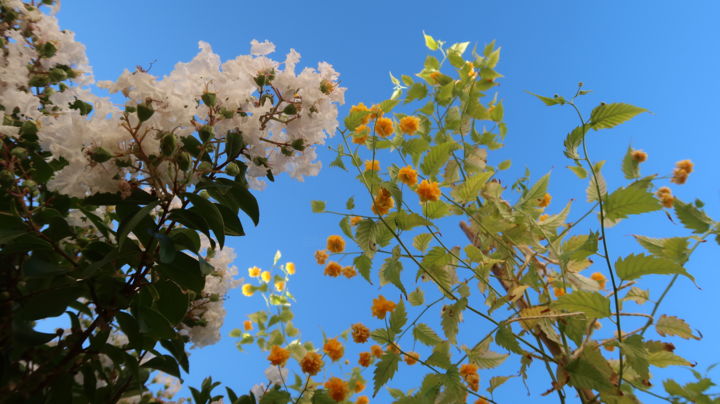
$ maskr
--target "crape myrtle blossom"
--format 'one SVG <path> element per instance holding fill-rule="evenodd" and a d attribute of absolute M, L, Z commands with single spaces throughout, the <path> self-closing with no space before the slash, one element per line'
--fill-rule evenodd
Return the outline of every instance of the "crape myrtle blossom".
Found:
<path fill-rule="evenodd" d="M 73 196 L 82 197 L 99 192 L 127 192 L 128 184 L 151 185 L 158 194 L 170 195 L 168 189 L 183 189 L 194 184 L 203 171 L 196 167 L 177 168 L 178 150 L 171 147 L 163 155 L 162 140 L 169 135 L 178 142 L 185 137 L 198 135 L 202 129 L 215 141 L 214 152 L 219 153 L 228 133 L 240 133 L 243 147 L 237 160 L 247 165 L 246 177 L 251 187 L 263 187 L 260 177 L 285 172 L 298 179 L 318 173 L 320 166 L 312 146 L 322 143 L 337 128 L 337 105 L 344 102 L 344 89 L 337 86 L 338 74 L 327 62 L 295 73 L 301 55 L 292 49 L 281 63 L 266 56 L 276 50 L 272 42 L 251 41 L 251 53 L 223 62 L 207 43 L 199 42 L 200 52 L 191 62 L 177 64 L 168 75 L 159 78 L 140 68 L 134 71 L 125 70 L 115 81 L 101 81 L 96 84 L 112 93 L 120 92 L 127 98 L 124 106 L 113 105 L 108 99 L 95 96 L 90 91 L 95 84 L 83 45 L 76 41 L 72 32 L 60 30 L 55 17 L 19 0 L 3 1 L 3 6 L 23 15 L 19 23 L 4 30 L 4 35 L 11 40 L 4 44 L 5 54 L 0 61 L 0 135 L 17 136 L 19 128 L 6 122 L 6 117 L 31 121 L 37 126 L 40 145 L 67 164 L 49 183 L 51 189 Z M 134 112 L 140 108 L 151 111 L 148 117 Z"/>

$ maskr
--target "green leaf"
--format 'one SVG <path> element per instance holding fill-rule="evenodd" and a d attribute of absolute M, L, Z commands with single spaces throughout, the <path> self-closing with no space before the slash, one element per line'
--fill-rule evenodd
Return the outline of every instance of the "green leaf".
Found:
<path fill-rule="evenodd" d="M 395 373 L 398 369 L 399 355 L 392 352 L 385 352 L 376 365 L 373 378 L 374 384 L 374 390 L 373 395 L 377 394 L 381 387 L 391 380 Z"/>
<path fill-rule="evenodd" d="M 631 280 L 636 279 L 644 275 L 653 274 L 659 274 L 663 275 L 672 274 L 678 274 L 683 275 L 694 281 L 694 279 L 683 267 L 669 259 L 652 256 L 648 256 L 644 254 L 632 254 L 626 257 L 621 257 L 616 261 L 615 266 L 616 272 L 621 279 L 626 280 Z"/>
<path fill-rule="evenodd" d="M 587 171 L 581 166 L 568 166 L 567 168 L 571 170 L 579 179 L 583 179 L 587 177 Z"/>
<path fill-rule="evenodd" d="M 519 200 L 516 205 L 517 207 L 530 206 L 538 206 L 538 200 L 542 198 L 547 193 L 547 189 L 550 176 L 550 173 L 547 173 L 536 182 Z"/>
<path fill-rule="evenodd" d="M 570 312 L 582 312 L 591 318 L 603 318 L 611 316 L 610 304 L 610 300 L 606 297 L 596 292 L 578 290 L 569 294 L 561 296 L 552 304 L 554 308 Z"/>
<path fill-rule="evenodd" d="M 190 209 L 195 211 L 204 218 L 210 228 L 213 232 L 219 244 L 221 249 L 224 247 L 225 236 L 224 232 L 225 226 L 222 215 L 216 206 L 208 200 L 196 194 L 190 193 L 186 193 L 182 195 L 187 198 L 193 205 Z"/>
<path fill-rule="evenodd" d="M 351 132 L 355 130 L 359 126 L 360 126 L 367 116 L 371 114 L 371 111 L 353 111 L 345 118 L 344 122 L 347 129 Z"/>
<path fill-rule="evenodd" d="M 316 213 L 320 213 L 325 211 L 325 207 L 326 205 L 324 201 L 317 200 L 313 200 L 312 202 L 311 200 L 311 206 L 312 212 Z"/>
<path fill-rule="evenodd" d="M 337 404 L 337 401 L 336 401 L 328 395 L 327 391 L 323 389 L 318 389 L 313 395 L 311 403 L 314 404 Z"/>
<path fill-rule="evenodd" d="M 442 342 L 442 338 L 430 327 L 426 324 L 422 323 L 417 323 L 413 329 L 413 335 L 416 340 L 430 347 L 432 347 Z"/>
<path fill-rule="evenodd" d="M 655 325 L 656 330 L 659 335 L 664 337 L 669 336 L 678 336 L 684 339 L 694 339 L 699 340 L 700 338 L 694 335 L 689 325 L 683 320 L 677 317 L 673 316 L 662 315 L 657 321 Z"/>
<path fill-rule="evenodd" d="M 652 193 L 647 190 L 647 184 L 644 182 L 637 182 L 625 188 L 620 188 L 608 195 L 604 206 L 606 213 L 605 217 L 609 220 L 613 220 L 625 218 L 631 214 L 639 214 L 653 211 L 660 210 L 661 206 L 659 202 Z"/>
<path fill-rule="evenodd" d="M 357 256 L 353 261 L 354 266 L 357 268 L 359 273 L 371 284 L 372 284 L 370 277 L 370 271 L 372 263 L 370 258 L 362 253 L 361 255 Z"/>
<path fill-rule="evenodd" d="M 238 184 L 234 184 L 232 191 L 233 197 L 240 207 L 252 220 L 256 227 L 259 223 L 260 214 L 258 202 L 254 195 L 246 188 Z"/>
<path fill-rule="evenodd" d="M 384 262 L 384 263 L 380 269 L 380 282 L 381 286 L 389 282 L 396 286 L 403 294 L 404 296 L 408 296 L 406 290 L 401 280 L 400 276 L 403 266 L 401 262 L 397 258 L 393 257 L 388 257 Z"/>
<path fill-rule="evenodd" d="M 149 214 L 159 203 L 159 201 L 155 201 L 150 203 L 141 209 L 137 211 L 129 221 L 121 223 L 121 228 L 118 233 L 118 248 L 122 249 L 123 245 L 129 234 L 142 220 L 146 218 Z"/>
<path fill-rule="evenodd" d="M 558 97 L 554 97 L 554 98 L 542 96 L 528 91 L 525 91 L 529 94 L 534 96 L 540 100 L 547 106 L 551 106 L 564 104 L 564 100 L 562 98 Z"/>
<path fill-rule="evenodd" d="M 495 376 L 490 379 L 489 386 L 487 389 L 488 392 L 492 394 L 494 390 L 498 387 L 503 384 L 514 376 Z"/>
<path fill-rule="evenodd" d="M 408 91 L 404 102 L 407 103 L 411 102 L 414 100 L 419 100 L 425 98 L 427 95 L 427 86 L 423 83 L 418 82 L 416 83 L 412 83 Z"/>
<path fill-rule="evenodd" d="M 168 355 L 160 355 L 156 356 L 143 364 L 142 367 L 144 367 L 152 369 L 156 369 L 176 377 L 180 379 L 180 371 L 177 363 L 175 359 Z"/>
<path fill-rule="evenodd" d="M 495 352 L 489 350 L 484 347 L 481 349 L 475 349 L 471 350 L 468 354 L 468 358 L 470 362 L 476 364 L 479 368 L 486 369 L 492 369 L 497 367 L 501 365 L 509 356 L 509 354 L 503 354 Z"/>
<path fill-rule="evenodd" d="M 701 210 L 691 204 L 687 204 L 677 199 L 676 198 L 673 204 L 677 217 L 687 229 L 691 230 L 695 233 L 701 234 L 707 231 L 712 223 L 712 220 Z"/>
<path fill-rule="evenodd" d="M 184 288 L 199 293 L 203 290 L 205 282 L 205 278 L 202 273 L 200 267 L 199 262 L 195 259 L 186 254 L 178 252 L 174 261 L 170 264 L 160 264 L 153 269 L 158 271 L 160 275 L 166 278 L 171 279 Z"/>
<path fill-rule="evenodd" d="M 458 148 L 457 143 L 451 141 L 445 143 L 439 144 L 431 148 L 423 160 L 420 166 L 423 173 L 428 176 L 434 176 L 438 174 L 440 169 L 447 161 L 450 157 L 452 151 Z"/>
<path fill-rule="evenodd" d="M 424 302 L 424 294 L 423 290 L 419 287 L 412 292 L 408 295 L 408 300 L 411 305 L 416 306 L 422 305 Z"/>
<path fill-rule="evenodd" d="M 175 325 L 181 322 L 186 315 L 189 304 L 187 295 L 173 282 L 169 280 L 157 282 L 153 284 L 160 298 L 156 302 L 157 309 L 171 324 Z"/>
<path fill-rule="evenodd" d="M 426 362 L 430 365 L 438 366 L 447 369 L 453 366 L 451 361 L 450 348 L 450 343 L 447 341 L 442 341 L 436 345 L 433 349 L 432 354 L 427 358 Z"/>
<path fill-rule="evenodd" d="M 404 326 L 407 322 L 407 314 L 403 300 L 400 300 L 391 314 L 389 322 L 390 328 L 395 334 L 399 334 Z"/>
<path fill-rule="evenodd" d="M 445 306 L 442 315 L 441 325 L 448 340 L 453 343 L 455 342 L 459 329 L 459 324 L 462 318 L 462 314 L 467 304 L 467 298 L 462 298 L 452 305 Z"/>
<path fill-rule="evenodd" d="M 576 160 L 580 159 L 577 149 L 582 143 L 583 138 L 585 134 L 586 128 L 582 126 L 578 126 L 569 133 L 566 137 L 564 141 L 565 150 L 564 151 L 565 156 L 571 159 Z"/>
<path fill-rule="evenodd" d="M 351 196 L 346 202 L 346 209 L 350 210 L 354 209 L 355 205 L 354 197 Z"/>
<path fill-rule="evenodd" d="M 636 240 L 650 253 L 657 256 L 670 259 L 681 265 L 688 259 L 689 250 L 688 245 L 689 241 L 688 237 L 655 238 L 637 235 L 633 235 Z"/>
<path fill-rule="evenodd" d="M 577 388 L 590 389 L 595 389 L 599 391 L 606 391 L 612 389 L 613 385 L 611 384 L 610 379 L 613 373 L 612 369 L 606 360 L 599 351 L 598 346 L 591 344 L 585 349 L 580 357 L 571 361 L 566 365 L 565 370 L 569 376 L 569 384 Z"/>
<path fill-rule="evenodd" d="M 685 359 L 669 351 L 661 350 L 662 351 L 650 352 L 648 359 L 650 364 L 659 367 L 664 368 L 668 366 L 692 366 L 692 363 Z"/>
<path fill-rule="evenodd" d="M 495 342 L 500 346 L 512 352 L 517 354 L 524 355 L 525 351 L 520 347 L 520 345 L 512 331 L 511 327 L 508 325 L 501 325 L 498 329 L 495 336 Z"/>
<path fill-rule="evenodd" d="M 634 179 L 640 177 L 639 168 L 639 162 L 632 157 L 633 149 L 629 146 L 626 153 L 624 156 L 622 163 L 622 171 L 626 179 Z"/>
<path fill-rule="evenodd" d="M 474 201 L 479 195 L 486 183 L 494 173 L 491 171 L 486 171 L 481 173 L 471 176 L 459 185 L 453 188 L 451 192 L 451 195 L 455 201 L 462 204 Z"/>
<path fill-rule="evenodd" d="M 396 105 L 400 102 L 399 100 L 391 99 L 390 100 L 386 100 L 381 102 L 378 106 L 384 113 L 388 113 L 392 111 Z"/>
<path fill-rule="evenodd" d="M 430 50 L 434 51 L 438 49 L 439 47 L 438 43 L 437 42 L 432 36 L 428 35 L 423 31 L 423 35 L 425 42 L 426 47 Z"/>
<path fill-rule="evenodd" d="M 629 120 L 641 113 L 647 111 L 646 109 L 623 103 L 612 103 L 608 104 L 601 104 L 592 111 L 590 119 L 590 127 L 595 130 L 611 128 Z"/>
<path fill-rule="evenodd" d="M 600 194 L 604 200 L 607 194 L 607 187 L 606 182 L 602 174 L 596 170 L 595 177 L 591 177 L 588 186 L 586 190 L 587 200 L 589 202 L 597 201 L 601 198 L 598 195 L 598 187 L 600 191 Z M 595 185 L 599 185 L 599 187 Z"/>
<path fill-rule="evenodd" d="M 150 334 L 153 338 L 162 339 L 172 338 L 174 334 L 173 328 L 165 317 L 157 311 L 147 306 L 140 306 L 138 310 L 138 317 L 140 332 Z"/>
<path fill-rule="evenodd" d="M 412 243 L 415 248 L 421 251 L 425 251 L 428 247 L 430 242 L 433 239 L 432 234 L 428 233 L 423 233 L 416 235 L 413 239 L 413 243 Z"/>

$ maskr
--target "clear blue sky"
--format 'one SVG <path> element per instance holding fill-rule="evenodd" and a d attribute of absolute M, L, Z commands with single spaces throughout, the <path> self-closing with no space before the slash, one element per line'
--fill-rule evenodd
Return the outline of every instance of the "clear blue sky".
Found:
<path fill-rule="evenodd" d="M 278 46 L 277 59 L 293 47 L 302 54 L 305 66 L 328 60 L 341 74 L 342 85 L 348 88 L 341 116 L 351 104 L 363 101 L 367 104 L 388 98 L 392 89 L 387 74 L 417 73 L 426 54 L 421 35 L 422 30 L 448 42 L 472 41 L 481 45 L 495 39 L 503 49 L 498 71 L 505 75 L 499 89 L 509 130 L 505 149 L 489 157 L 496 163 L 510 157 L 514 163 L 506 179 L 529 167 L 535 178 L 553 169 L 551 191 L 558 202 L 572 196 L 583 198 L 585 184 L 569 174 L 560 149 L 565 133 L 577 124 L 570 110 L 547 108 L 524 92 L 571 94 L 580 80 L 595 92 L 587 98 L 587 111 L 599 101 L 620 101 L 642 106 L 652 111 L 617 129 L 597 136 L 591 143 L 593 159 L 608 159 L 606 174 L 611 189 L 623 184 L 618 166 L 628 143 L 649 153 L 644 173 L 669 174 L 675 161 L 690 157 L 697 165 L 687 185 L 674 188 L 680 199 L 702 198 L 712 216 L 720 218 L 720 199 L 717 112 L 720 108 L 720 57 L 718 51 L 720 3 L 708 1 L 688 2 L 652 1 L 469 1 L 441 2 L 415 1 L 317 2 L 165 1 L 65 1 L 59 16 L 62 27 L 76 32 L 78 40 L 85 43 L 97 80 L 115 79 L 124 69 L 155 62 L 150 73 L 163 76 L 179 61 L 189 61 L 197 52 L 197 41 L 208 41 L 224 60 L 248 52 L 250 39 L 269 39 Z M 326 235 L 339 233 L 336 216 L 310 214 L 310 200 L 322 199 L 339 208 L 351 190 L 337 191 L 348 178 L 344 172 L 328 166 L 333 156 L 321 151 L 324 167 L 319 176 L 300 183 L 284 176 L 257 195 L 261 205 L 261 225 L 229 243 L 238 253 L 237 265 L 243 274 L 249 265 L 269 266 L 277 248 L 299 268 L 291 287 L 298 299 L 295 324 L 304 332 L 304 339 L 321 341 L 321 330 L 333 336 L 360 319 L 369 321 L 369 302 L 378 291 L 358 278 L 351 280 L 325 278 L 312 258 L 313 251 L 323 246 Z M 660 312 L 683 317 L 706 336 L 699 342 L 674 341 L 682 355 L 699 362 L 699 369 L 720 360 L 720 329 L 714 309 L 720 301 L 719 247 L 713 242 L 698 250 L 688 267 L 702 289 L 682 280 Z M 207 374 L 241 391 L 262 380 L 267 361 L 256 351 L 237 353 L 232 338 L 225 338 L 217 345 L 192 352 L 192 370 L 185 380 L 196 387 Z M 660 238 L 681 230 L 659 214 L 648 220 L 614 230 L 610 247 L 615 256 L 631 251 L 633 231 Z M 261 306 L 259 299 L 247 300 L 237 291 L 228 298 L 225 335 Z M 495 392 L 498 402 L 516 402 L 526 397 L 523 385 L 516 378 Z M 394 384 L 405 388 L 420 385 L 402 366 Z M 554 402 L 556 396 L 538 397 L 548 386 L 541 383 L 529 384 L 536 402 Z M 687 375 L 688 371 L 671 368 L 654 372 L 659 375 Z M 490 373 L 482 371 L 480 384 L 486 388 Z M 505 366 L 494 374 L 509 375 L 514 369 Z M 660 285 L 651 277 L 646 285 Z"/>

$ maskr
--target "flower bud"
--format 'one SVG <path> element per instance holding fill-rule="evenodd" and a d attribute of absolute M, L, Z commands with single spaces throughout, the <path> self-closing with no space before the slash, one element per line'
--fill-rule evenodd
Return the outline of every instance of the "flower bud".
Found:
<path fill-rule="evenodd" d="M 240 174 L 240 169 L 236 163 L 232 162 L 225 167 L 225 171 L 228 175 L 232 176 L 236 176 Z"/>
<path fill-rule="evenodd" d="M 283 109 L 283 113 L 287 114 L 288 115 L 293 115 L 297 114 L 298 111 L 296 105 L 292 103 L 290 104 L 289 104 Z"/>
<path fill-rule="evenodd" d="M 102 147 L 98 147 L 96 148 L 90 152 L 90 158 L 94 161 L 99 163 L 103 163 L 107 161 L 111 158 L 112 158 L 112 154 L 108 151 Z"/>
<path fill-rule="evenodd" d="M 203 125 L 205 126 L 201 127 L 198 133 L 202 141 L 202 142 L 206 142 L 211 138 L 214 136 L 214 131 L 213 127 L 208 125 Z"/>
<path fill-rule="evenodd" d="M 43 44 L 36 47 L 37 52 L 40 57 L 49 58 L 55 55 L 57 51 L 57 49 L 54 44 L 51 43 L 51 42 L 47 42 Z"/>
<path fill-rule="evenodd" d="M 294 149 L 298 151 L 304 151 L 305 147 L 306 148 L 305 144 L 304 139 L 297 139 L 292 141 L 291 145 L 293 148 Z"/>
<path fill-rule="evenodd" d="M 154 114 L 154 110 L 149 103 L 145 103 L 141 104 L 137 104 L 137 111 L 138 119 L 142 122 L 147 121 Z"/>
<path fill-rule="evenodd" d="M 182 152 L 177 155 L 176 160 L 177 163 L 179 168 L 183 171 L 187 171 L 190 167 L 191 163 L 191 158 L 188 152 Z"/>
<path fill-rule="evenodd" d="M 280 148 L 281 153 L 284 155 L 289 157 L 293 155 L 293 150 L 290 148 L 284 146 Z"/>
<path fill-rule="evenodd" d="M 205 199 L 209 199 L 210 197 L 209 192 L 208 194 L 207 190 L 202 190 L 199 192 L 199 196 Z"/>
<path fill-rule="evenodd" d="M 204 93 L 201 97 L 202 101 L 208 106 L 211 107 L 215 106 L 216 102 L 216 94 L 214 93 Z"/>
<path fill-rule="evenodd" d="M 16 147 L 11 150 L 11 155 L 17 158 L 22 159 L 27 157 L 27 151 L 25 148 L 21 147 Z"/>
<path fill-rule="evenodd" d="M 212 164 L 206 161 L 203 161 L 198 167 L 198 171 L 203 172 L 208 172 L 212 170 Z"/>
<path fill-rule="evenodd" d="M 168 156 L 172 155 L 176 148 L 177 143 L 176 136 L 172 133 L 167 133 L 161 138 L 160 145 L 160 149 L 163 155 Z"/>

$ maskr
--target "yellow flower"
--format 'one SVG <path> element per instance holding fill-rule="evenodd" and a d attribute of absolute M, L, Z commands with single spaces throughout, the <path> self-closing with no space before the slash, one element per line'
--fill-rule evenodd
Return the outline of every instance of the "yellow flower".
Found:
<path fill-rule="evenodd" d="M 357 380 L 359 381 L 356 381 L 354 389 L 355 393 L 359 393 L 363 391 L 365 389 L 365 385 L 362 380 Z"/>
<path fill-rule="evenodd" d="M 477 369 L 478 369 L 477 365 L 471 364 L 463 364 L 460 369 L 460 374 L 468 385 L 473 391 L 477 391 L 479 386 L 479 376 L 477 373 Z"/>
<path fill-rule="evenodd" d="M 270 280 L 271 279 L 271 275 L 269 271 L 263 271 L 261 274 L 261 278 L 263 282 L 268 283 Z"/>
<path fill-rule="evenodd" d="M 374 298 L 371 310 L 372 311 L 372 315 L 379 319 L 384 319 L 387 313 L 394 311 L 396 304 L 393 302 L 386 299 L 380 294 L 375 300 Z"/>
<path fill-rule="evenodd" d="M 285 282 L 280 280 L 274 283 L 274 286 L 277 292 L 282 292 L 285 288 Z"/>
<path fill-rule="evenodd" d="M 332 235 L 327 238 L 327 250 L 328 250 L 334 253 L 340 253 L 344 251 L 345 247 L 345 240 L 341 236 L 337 235 Z"/>
<path fill-rule="evenodd" d="M 292 275 L 295 274 L 296 270 L 295 264 L 292 262 L 288 262 L 287 264 L 286 262 L 285 268 L 288 274 Z"/>
<path fill-rule="evenodd" d="M 418 362 L 417 361 L 420 355 L 415 352 L 409 352 L 405 355 L 404 360 L 408 365 L 413 365 Z"/>
<path fill-rule="evenodd" d="M 252 296 L 254 293 L 254 289 L 252 285 L 250 284 L 243 284 L 241 288 L 242 294 L 248 297 Z"/>
<path fill-rule="evenodd" d="M 338 360 L 343 356 L 344 352 L 344 348 L 342 344 L 335 338 L 331 338 L 333 339 L 328 339 L 324 345 L 323 349 L 326 354 L 334 361 Z"/>
<path fill-rule="evenodd" d="M 392 120 L 388 118 L 378 118 L 375 124 L 375 131 L 378 135 L 382 137 L 386 137 L 390 135 L 394 132 Z"/>
<path fill-rule="evenodd" d="M 601 289 L 605 289 L 606 282 L 606 278 L 602 273 L 598 272 L 595 272 L 591 274 L 590 278 L 596 281 L 599 285 Z"/>
<path fill-rule="evenodd" d="M 681 160 L 676 163 L 676 167 L 680 169 L 685 170 L 688 174 L 693 172 L 694 165 L 691 160 Z"/>
<path fill-rule="evenodd" d="M 336 377 L 331 377 L 324 385 L 329 394 L 331 398 L 337 402 L 344 401 L 349 392 L 349 389 L 346 383 L 340 379 Z"/>
<path fill-rule="evenodd" d="M 648 155 L 647 154 L 647 153 L 641 150 L 633 150 L 631 154 L 632 157 L 636 162 L 641 163 L 647 160 Z"/>
<path fill-rule="evenodd" d="M 550 204 L 552 197 L 549 193 L 546 193 L 542 198 L 538 200 L 538 206 L 542 207 L 546 207 Z"/>
<path fill-rule="evenodd" d="M 379 188 L 378 192 L 374 198 L 373 204 L 371 208 L 374 213 L 378 215 L 382 215 L 387 214 L 390 209 L 394 206 L 394 200 L 388 190 L 384 188 Z"/>
<path fill-rule="evenodd" d="M 350 220 L 351 225 L 354 226 L 358 224 L 359 222 L 363 220 L 361 217 L 357 216 L 352 216 Z"/>
<path fill-rule="evenodd" d="M 420 119 L 414 116 L 407 116 L 400 119 L 399 125 L 402 132 L 409 135 L 413 135 L 419 129 Z"/>
<path fill-rule="evenodd" d="M 369 352 L 362 352 L 359 354 L 359 358 L 358 362 L 361 366 L 366 367 L 367 367 L 371 364 L 372 360 L 372 354 Z"/>
<path fill-rule="evenodd" d="M 311 375 L 315 375 L 321 370 L 323 366 L 323 362 L 321 358 L 321 355 L 316 352 L 311 351 L 307 352 L 300 362 L 300 365 L 303 372 Z"/>
<path fill-rule="evenodd" d="M 354 268 L 354 267 L 350 265 L 351 266 L 346 266 L 342 268 L 342 273 L 345 277 L 349 279 L 354 277 L 357 273 Z"/>
<path fill-rule="evenodd" d="M 566 292 L 564 288 L 553 288 L 553 292 L 556 297 L 560 297 L 566 294 Z"/>
<path fill-rule="evenodd" d="M 253 329 L 253 324 L 251 320 L 246 320 L 243 322 L 244 330 L 249 331 Z"/>
<path fill-rule="evenodd" d="M 361 102 L 356 105 L 352 106 L 350 110 L 351 115 L 353 112 L 360 111 L 370 111 L 370 109 Z M 370 114 L 368 114 L 368 115 L 364 117 L 362 123 L 363 125 L 367 125 L 369 122 L 371 118 Z"/>
<path fill-rule="evenodd" d="M 374 160 L 370 161 L 371 160 L 366 160 L 364 164 L 365 167 L 365 171 L 371 171 L 371 170 L 375 171 L 379 171 L 380 169 L 380 164 L 378 160 Z"/>
<path fill-rule="evenodd" d="M 248 273 L 250 277 L 255 278 L 260 276 L 261 270 L 259 267 L 255 266 L 248 268 Z"/>
<path fill-rule="evenodd" d="M 675 183 L 680 185 L 685 183 L 687 179 L 689 174 L 693 171 L 694 165 L 690 160 L 684 160 L 676 162 L 676 167 L 673 172 L 673 177 L 671 178 L 671 182 Z"/>
<path fill-rule="evenodd" d="M 352 140 L 353 144 L 364 144 L 367 140 L 368 135 L 370 130 L 369 129 L 366 125 L 361 125 L 356 128 L 353 133 Z"/>
<path fill-rule="evenodd" d="M 378 345 L 374 345 L 370 348 L 373 356 L 380 358 L 383 354 L 384 352 L 382 348 Z"/>
<path fill-rule="evenodd" d="M 398 172 L 397 178 L 403 183 L 411 187 L 416 186 L 418 178 L 417 172 L 409 165 L 401 168 Z"/>
<path fill-rule="evenodd" d="M 355 404 L 369 404 L 369 398 L 366 396 L 359 396 L 356 401 Z"/>
<path fill-rule="evenodd" d="M 290 356 L 290 352 L 285 349 L 276 345 L 272 346 L 270 355 L 266 358 L 274 365 L 279 366 L 284 366 Z"/>
<path fill-rule="evenodd" d="M 336 262 L 334 261 L 330 261 L 326 266 L 324 270 L 324 274 L 328 276 L 335 277 L 339 276 L 341 274 L 342 270 L 342 266 Z"/>
<path fill-rule="evenodd" d="M 433 181 L 423 180 L 418 186 L 416 190 L 421 202 L 434 201 L 439 200 L 441 193 L 438 183 Z"/>
<path fill-rule="evenodd" d="M 328 254 L 324 251 L 326 250 L 317 250 L 314 255 L 316 262 L 320 265 L 324 265 L 328 257 Z"/>
<path fill-rule="evenodd" d="M 368 339 L 370 335 L 370 330 L 365 326 L 361 323 L 357 323 L 352 325 L 352 337 L 354 342 L 359 343 L 365 343 Z"/>
<path fill-rule="evenodd" d="M 675 199 L 669 187 L 660 187 L 656 193 L 657 197 L 661 200 L 662 205 L 667 208 L 672 208 Z"/>

